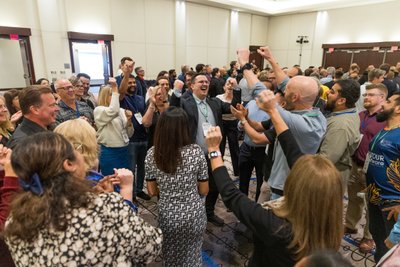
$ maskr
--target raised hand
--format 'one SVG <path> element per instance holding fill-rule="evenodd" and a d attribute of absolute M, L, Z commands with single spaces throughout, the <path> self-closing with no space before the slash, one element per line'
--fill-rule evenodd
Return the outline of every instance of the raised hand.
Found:
<path fill-rule="evenodd" d="M 265 47 L 259 47 L 261 48 L 257 49 L 257 52 L 262 56 L 268 61 L 270 62 L 275 60 L 274 59 L 274 58 L 271 52 L 269 47 L 267 46 L 263 46 Z"/>
<path fill-rule="evenodd" d="M 242 48 L 237 50 L 237 56 L 238 62 L 241 67 L 247 63 L 249 62 L 250 52 L 250 50 L 245 48 Z"/>
<path fill-rule="evenodd" d="M 221 131 L 218 125 L 215 127 L 210 127 L 210 128 L 206 137 L 206 142 L 209 151 L 219 151 L 220 141 L 221 143 L 222 137 Z"/>
<path fill-rule="evenodd" d="M 18 111 L 11 116 L 10 121 L 14 124 L 23 116 L 22 113 L 21 109 L 20 111 Z"/>
<path fill-rule="evenodd" d="M 236 107 L 230 106 L 231 112 L 235 117 L 236 118 L 241 121 L 245 119 L 247 119 L 246 118 L 248 114 L 248 110 L 243 107 L 243 105 L 239 104 L 237 104 Z"/>
<path fill-rule="evenodd" d="M 113 87 L 116 86 L 118 86 L 115 78 L 113 77 L 109 77 L 108 83 Z"/>
<path fill-rule="evenodd" d="M 256 102 L 259 108 L 269 113 L 276 108 L 276 101 L 275 96 L 273 92 L 269 90 L 263 90 L 256 98 Z"/>

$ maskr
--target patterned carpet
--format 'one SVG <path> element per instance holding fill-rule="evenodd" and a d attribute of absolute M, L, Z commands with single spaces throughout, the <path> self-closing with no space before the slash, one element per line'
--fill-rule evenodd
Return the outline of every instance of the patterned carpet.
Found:
<path fill-rule="evenodd" d="M 250 257 L 252 252 L 252 234 L 244 225 L 239 222 L 233 213 L 228 212 L 220 198 L 217 203 L 215 213 L 225 220 L 225 225 L 222 227 L 216 227 L 215 225 L 208 223 L 206 232 L 204 236 L 203 249 L 203 266 L 208 266 L 212 267 L 219 266 L 247 266 Z M 365 254 L 358 251 L 357 245 L 362 237 L 360 233 L 357 235 L 344 235 L 340 252 L 357 267 L 367 267 L 374 266 L 373 254 Z M 139 200 L 140 204 L 139 211 L 140 215 L 147 221 L 154 225 L 157 225 L 157 209 L 156 198 L 152 198 L 152 200 L 148 201 Z M 253 179 L 250 184 L 250 189 L 249 198 L 254 199 L 256 185 Z M 228 150 L 225 156 L 225 163 L 230 173 L 232 172 Z M 162 266 L 160 256 L 155 262 L 147 266 L 155 267 Z M 362 227 L 363 221 L 359 227 L 359 233 L 362 232 Z"/>

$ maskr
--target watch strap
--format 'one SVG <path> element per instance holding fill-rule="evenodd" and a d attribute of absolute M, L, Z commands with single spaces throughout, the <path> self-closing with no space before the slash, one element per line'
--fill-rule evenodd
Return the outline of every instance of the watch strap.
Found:
<path fill-rule="evenodd" d="M 252 64 L 248 63 L 247 63 L 245 64 L 241 67 L 241 69 L 242 71 L 247 70 L 252 70 L 253 68 Z"/>
<path fill-rule="evenodd" d="M 217 158 L 218 157 L 222 156 L 221 152 L 219 151 L 211 151 L 208 155 L 209 159 Z"/>

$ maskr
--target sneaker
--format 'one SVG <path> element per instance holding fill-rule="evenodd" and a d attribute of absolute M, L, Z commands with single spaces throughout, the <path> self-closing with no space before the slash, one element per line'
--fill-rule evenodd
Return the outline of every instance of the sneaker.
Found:
<path fill-rule="evenodd" d="M 356 229 L 352 229 L 345 226 L 344 229 L 344 233 L 347 234 L 357 234 L 358 230 Z"/>
<path fill-rule="evenodd" d="M 219 227 L 222 227 L 224 224 L 224 220 L 214 214 L 215 215 L 207 216 L 207 221 L 210 222 Z"/>
<path fill-rule="evenodd" d="M 147 201 L 151 199 L 151 197 L 147 194 L 145 192 L 141 191 L 142 192 L 137 193 L 137 197 L 138 197 L 144 200 L 148 200 Z"/>
<path fill-rule="evenodd" d="M 361 242 L 360 240 L 359 250 L 360 252 L 365 253 L 371 253 L 375 248 L 375 244 L 373 240 L 372 239 L 362 238 Z"/>

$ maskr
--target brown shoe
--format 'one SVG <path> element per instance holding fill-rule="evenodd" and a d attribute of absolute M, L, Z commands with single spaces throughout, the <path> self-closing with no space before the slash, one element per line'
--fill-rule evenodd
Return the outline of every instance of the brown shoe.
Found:
<path fill-rule="evenodd" d="M 360 252 L 365 253 L 371 253 L 372 250 L 375 249 L 375 244 L 373 240 L 371 239 L 364 238 L 360 241 L 359 250 Z"/>
<path fill-rule="evenodd" d="M 358 230 L 356 229 L 352 229 L 345 226 L 344 229 L 344 233 L 347 234 L 357 234 Z"/>

